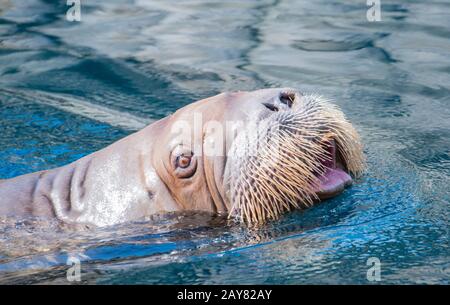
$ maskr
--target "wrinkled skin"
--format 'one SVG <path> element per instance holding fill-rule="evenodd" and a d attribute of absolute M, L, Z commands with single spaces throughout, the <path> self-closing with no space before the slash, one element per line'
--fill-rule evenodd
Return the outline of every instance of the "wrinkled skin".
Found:
<path fill-rule="evenodd" d="M 299 92 L 292 89 L 264 89 L 251 92 L 225 93 L 195 102 L 180 109 L 175 113 L 152 124 L 141 130 L 122 139 L 103 149 L 93 153 L 63 167 L 38 172 L 0 181 L 0 215 L 26 215 L 55 217 L 66 223 L 80 223 L 97 226 L 104 226 L 136 219 L 157 213 L 187 210 L 198 210 L 216 213 L 228 213 L 232 208 L 224 178 L 227 158 L 226 153 L 233 141 L 225 137 L 221 154 L 213 156 L 198 156 L 194 153 L 187 168 L 177 168 L 178 161 L 184 166 L 189 160 L 177 160 L 180 153 L 184 153 L 179 134 L 172 132 L 174 125 L 181 120 L 187 122 L 194 128 L 194 115 L 201 114 L 203 123 L 213 120 L 223 123 L 227 121 L 248 121 L 248 117 L 266 117 L 274 111 L 271 105 L 281 109 L 291 106 L 280 98 L 280 93 L 288 91 L 301 97 Z M 191 138 L 195 146 L 204 148 L 205 143 L 218 137 L 216 133 L 200 128 L 194 129 Z M 324 195 L 324 198 L 336 195 L 341 189 Z"/>

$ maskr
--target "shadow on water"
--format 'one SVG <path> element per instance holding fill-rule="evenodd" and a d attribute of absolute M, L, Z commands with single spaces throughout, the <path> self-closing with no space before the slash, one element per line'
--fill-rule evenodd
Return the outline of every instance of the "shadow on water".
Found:
<path fill-rule="evenodd" d="M 6 178 L 66 164 L 109 144 L 195 100 L 228 90 L 249 90 L 271 86 L 296 87 L 306 92 L 317 92 L 334 99 L 360 131 L 365 144 L 369 168 L 363 177 L 341 195 L 304 211 L 295 211 L 258 229 L 249 229 L 219 216 L 197 213 L 163 215 L 106 228 L 74 230 L 43 219 L 0 219 L 0 283 L 67 283 L 68 257 L 76 257 L 81 261 L 82 283 L 169 283 L 192 284 L 207 283 L 228 284 L 319 283 L 323 284 L 366 283 L 367 259 L 376 256 L 382 263 L 382 283 L 449 283 L 448 243 L 450 159 L 448 149 L 449 130 L 450 60 L 449 4 L 440 2 L 412 3 L 391 2 L 382 4 L 382 22 L 366 22 L 366 5 L 358 1 L 253 1 L 237 2 L 185 1 L 174 4 L 166 0 L 98 3 L 82 3 L 82 22 L 66 22 L 64 2 L 33 0 L 0 1 L 0 178 Z"/>

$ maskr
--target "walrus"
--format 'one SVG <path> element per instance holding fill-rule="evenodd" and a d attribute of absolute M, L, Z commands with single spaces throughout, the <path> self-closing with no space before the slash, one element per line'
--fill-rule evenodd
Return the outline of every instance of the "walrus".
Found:
<path fill-rule="evenodd" d="M 227 215 L 232 219 L 250 224 L 259 224 L 278 218 L 285 212 L 298 208 L 306 208 L 322 200 L 336 196 L 352 183 L 352 177 L 360 176 L 364 169 L 364 158 L 362 146 L 358 133 L 337 106 L 320 96 L 303 94 L 297 90 L 289 88 L 274 88 L 247 92 L 241 91 L 224 93 L 192 103 L 105 148 L 62 167 L 32 173 L 0 181 L 0 215 L 50 217 L 69 224 L 85 224 L 89 226 L 106 226 L 139 219 L 146 216 L 177 211 L 204 211 Z"/>

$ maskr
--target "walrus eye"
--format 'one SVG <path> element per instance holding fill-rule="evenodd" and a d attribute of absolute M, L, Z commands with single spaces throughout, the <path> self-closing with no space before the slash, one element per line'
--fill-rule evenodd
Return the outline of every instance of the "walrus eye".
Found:
<path fill-rule="evenodd" d="M 177 159 L 177 166 L 181 168 L 186 168 L 190 165 L 191 161 L 191 156 L 178 156 Z"/>
<path fill-rule="evenodd" d="M 175 175 L 180 178 L 188 178 L 192 176 L 195 172 L 197 168 L 197 161 L 192 152 L 190 151 L 184 151 L 180 149 L 175 149 L 172 154 L 172 164 Z"/>

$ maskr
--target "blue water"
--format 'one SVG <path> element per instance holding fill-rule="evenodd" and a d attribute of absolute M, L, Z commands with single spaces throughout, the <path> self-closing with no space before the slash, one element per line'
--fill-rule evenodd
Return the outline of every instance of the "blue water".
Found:
<path fill-rule="evenodd" d="M 0 220 L 0 283 L 66 283 L 67 259 L 71 256 L 81 259 L 82 283 L 125 283 L 302 284 L 306 283 L 335 284 L 367 284 L 367 258 L 376 257 L 381 261 L 381 284 L 434 283 L 448 284 L 450 280 L 449 238 L 450 130 L 450 1 L 381 1 L 381 22 L 367 22 L 365 1 L 217 1 L 195 0 L 180 1 L 152 0 L 82 1 L 81 22 L 69 22 L 65 19 L 66 1 L 20 0 L 0 0 L 0 179 L 67 164 L 107 145 L 195 100 L 228 90 L 250 90 L 266 87 L 294 87 L 306 92 L 316 92 L 335 100 L 362 134 L 369 167 L 364 176 L 341 195 L 305 211 L 296 211 L 257 230 L 251 230 L 210 215 L 174 215 L 84 232 L 71 232 L 52 223 L 42 226 L 36 218 L 24 221 Z"/>

